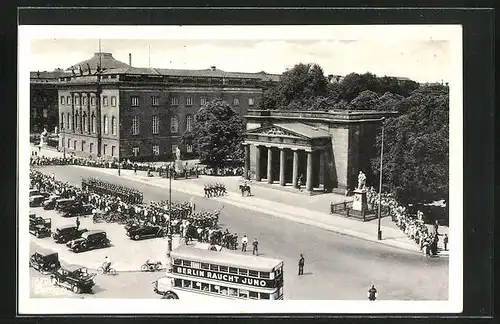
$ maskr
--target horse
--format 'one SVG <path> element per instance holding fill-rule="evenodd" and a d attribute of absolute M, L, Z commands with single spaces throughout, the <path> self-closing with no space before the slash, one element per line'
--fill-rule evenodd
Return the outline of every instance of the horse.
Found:
<path fill-rule="evenodd" d="M 245 184 L 243 185 L 239 185 L 239 188 L 241 192 L 241 194 L 243 197 L 245 192 L 249 193 L 246 195 L 251 196 L 251 189 L 249 185 Z"/>

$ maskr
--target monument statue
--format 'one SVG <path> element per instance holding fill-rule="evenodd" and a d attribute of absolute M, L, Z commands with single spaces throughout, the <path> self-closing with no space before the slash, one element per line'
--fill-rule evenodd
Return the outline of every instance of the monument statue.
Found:
<path fill-rule="evenodd" d="M 176 160 L 180 160 L 181 158 L 181 152 L 179 148 L 177 146 L 176 150 L 175 155 L 176 153 Z"/>
<path fill-rule="evenodd" d="M 361 171 L 359 171 L 358 180 L 358 188 L 356 189 L 363 190 L 366 188 L 366 175 Z"/>
<path fill-rule="evenodd" d="M 46 145 L 47 141 L 46 141 L 48 134 L 47 130 L 46 129 L 45 127 L 42 133 L 41 133 L 39 146 L 41 147 Z"/>
<path fill-rule="evenodd" d="M 54 134 L 58 134 L 58 128 L 56 125 L 54 129 Z"/>

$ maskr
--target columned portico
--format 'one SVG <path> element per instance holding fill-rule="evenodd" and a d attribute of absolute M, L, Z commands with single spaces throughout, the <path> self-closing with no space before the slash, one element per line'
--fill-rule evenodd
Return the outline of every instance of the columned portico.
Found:
<path fill-rule="evenodd" d="M 306 186 L 306 190 L 311 191 L 313 190 L 313 173 L 312 162 L 313 164 L 312 157 L 312 153 L 311 151 L 307 151 L 306 153 L 307 157 L 307 165 Z"/>
<path fill-rule="evenodd" d="M 262 178 L 261 173 L 261 146 L 257 145 L 256 146 L 256 151 L 255 155 L 256 159 L 255 174 L 255 180 L 257 181 L 261 181 Z M 249 146 L 248 144 L 247 146 Z"/>
<path fill-rule="evenodd" d="M 273 164 L 272 158 L 273 160 L 272 151 L 272 147 L 268 146 L 267 149 L 268 153 L 267 164 L 267 181 L 270 185 L 271 184 L 273 180 L 272 173 L 272 162 Z"/>
<path fill-rule="evenodd" d="M 298 176 L 299 159 L 299 155 L 297 149 L 294 149 L 293 152 L 293 167 L 292 184 L 294 188 L 297 188 L 298 183 L 298 179 L 299 175 Z"/>
<path fill-rule="evenodd" d="M 244 160 L 245 158 L 244 171 L 244 176 L 246 180 L 249 180 L 250 178 L 250 169 L 249 171 L 250 165 L 250 147 L 249 145 L 245 145 L 244 147 L 245 151 L 245 155 Z"/>
<path fill-rule="evenodd" d="M 284 148 L 280 148 L 280 184 L 281 186 L 285 186 L 286 184 L 285 174 L 286 168 L 286 152 Z"/>

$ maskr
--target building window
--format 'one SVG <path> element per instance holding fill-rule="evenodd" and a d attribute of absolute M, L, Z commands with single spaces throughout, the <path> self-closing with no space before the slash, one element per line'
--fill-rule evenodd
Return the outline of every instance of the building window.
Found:
<path fill-rule="evenodd" d="M 96 105 L 96 97 L 91 97 L 91 105 L 94 106 Z"/>
<path fill-rule="evenodd" d="M 77 140 L 74 140 L 73 145 L 73 149 L 76 150 L 77 144 Z"/>
<path fill-rule="evenodd" d="M 104 144 L 103 147 L 103 155 L 106 155 L 107 153 L 107 144 Z"/>
<path fill-rule="evenodd" d="M 139 147 L 133 147 L 132 152 L 133 150 L 133 156 L 138 156 L 139 154 Z"/>
<path fill-rule="evenodd" d="M 152 121 L 152 133 L 154 134 L 158 134 L 159 132 L 159 120 L 158 116 L 153 116 Z"/>
<path fill-rule="evenodd" d="M 193 104 L 193 98 L 191 97 L 187 97 L 186 100 L 186 106 L 192 106 Z"/>
<path fill-rule="evenodd" d="M 176 144 L 172 144 L 171 146 L 171 150 L 173 151 L 171 151 L 174 155 L 177 150 L 178 146 L 177 144 Z"/>
<path fill-rule="evenodd" d="M 61 113 L 60 124 L 60 129 L 63 130 L 64 130 L 64 113 Z"/>
<path fill-rule="evenodd" d="M 79 125 L 78 123 L 79 119 L 79 115 L 77 111 L 75 114 L 75 130 L 78 130 L 79 129 Z"/>
<path fill-rule="evenodd" d="M 254 98 L 248 98 L 248 102 L 249 106 L 253 106 L 254 104 Z"/>
<path fill-rule="evenodd" d="M 71 129 L 70 117 L 70 113 L 67 113 L 66 123 L 67 127 L 67 129 Z"/>
<path fill-rule="evenodd" d="M 115 146 L 112 146 L 111 149 L 111 156 L 115 156 Z"/>
<path fill-rule="evenodd" d="M 82 129 L 83 131 L 87 131 L 87 125 L 86 120 L 87 122 L 87 117 L 86 113 L 83 113 L 82 120 Z"/>
<path fill-rule="evenodd" d="M 93 148 L 94 144 L 92 143 L 90 143 L 89 148 L 89 152 L 92 153 L 93 153 Z"/>
<path fill-rule="evenodd" d="M 71 105 L 71 96 L 67 96 L 66 101 L 67 105 Z"/>
<path fill-rule="evenodd" d="M 153 155 L 157 156 L 158 154 L 159 156 L 160 150 L 159 145 L 153 145 L 152 149 L 153 151 Z"/>
<path fill-rule="evenodd" d="M 96 133 L 96 126 L 95 117 L 94 113 L 92 113 L 91 118 L 91 125 L 92 133 Z"/>
<path fill-rule="evenodd" d="M 61 96 L 60 99 L 60 104 L 63 105 L 65 104 L 65 100 L 64 96 Z"/>
<path fill-rule="evenodd" d="M 83 97 L 82 98 L 82 105 L 86 106 L 87 104 L 87 97 L 85 96 Z"/>
<path fill-rule="evenodd" d="M 85 141 L 82 141 L 81 144 L 81 151 L 84 152 L 85 152 L 85 143 L 86 145 Z"/>
<path fill-rule="evenodd" d="M 201 97 L 200 101 L 201 99 L 201 103 L 202 107 L 204 104 L 205 106 L 207 102 L 207 98 L 205 97 Z"/>
<path fill-rule="evenodd" d="M 116 96 L 111 96 L 111 106 L 115 107 L 116 105 Z"/>
<path fill-rule="evenodd" d="M 171 97 L 171 105 L 173 106 L 177 106 L 179 103 L 179 98 L 175 96 L 173 97 Z"/>
<path fill-rule="evenodd" d="M 152 106 L 158 106 L 159 102 L 158 98 L 159 99 L 157 96 L 153 96 L 151 97 L 152 99 Z"/>
<path fill-rule="evenodd" d="M 103 96 L 102 98 L 103 106 L 108 106 L 108 98 L 107 96 Z"/>
<path fill-rule="evenodd" d="M 80 97 L 79 96 L 75 96 L 75 105 L 80 105 Z"/>
<path fill-rule="evenodd" d="M 132 134 L 134 135 L 138 135 L 139 133 L 139 120 L 137 116 L 135 116 L 132 121 Z"/>
<path fill-rule="evenodd" d="M 67 147 L 70 148 L 70 139 L 68 139 L 67 142 Z"/>
<path fill-rule="evenodd" d="M 106 134 L 107 135 L 109 131 L 108 118 L 105 114 L 103 119 L 104 127 L 104 134 Z"/>
<path fill-rule="evenodd" d="M 112 130 L 112 135 L 116 135 L 117 134 L 116 131 L 116 117 L 112 116 L 112 120 L 111 118 L 112 122 L 111 124 Z"/>
<path fill-rule="evenodd" d="M 187 153 L 191 153 L 193 152 L 193 148 L 192 144 L 186 144 L 186 149 Z"/>
<path fill-rule="evenodd" d="M 192 130 L 192 122 L 193 118 L 192 115 L 187 115 L 186 118 L 186 131 L 191 132 Z"/>
<path fill-rule="evenodd" d="M 171 118 L 171 122 L 170 129 L 171 133 L 178 133 L 179 123 L 178 125 L 178 120 L 177 116 L 172 116 Z"/>
<path fill-rule="evenodd" d="M 233 105 L 235 106 L 239 106 L 240 103 L 239 98 L 234 98 L 233 101 Z"/>
<path fill-rule="evenodd" d="M 134 108 L 135 107 L 139 106 L 139 97 L 135 96 L 133 97 L 131 97 L 131 104 Z"/>

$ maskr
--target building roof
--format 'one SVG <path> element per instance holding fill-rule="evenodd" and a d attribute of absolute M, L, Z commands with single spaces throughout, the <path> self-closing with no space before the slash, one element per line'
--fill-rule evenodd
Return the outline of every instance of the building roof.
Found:
<path fill-rule="evenodd" d="M 316 127 L 301 123 L 277 123 L 273 125 L 281 128 L 286 130 L 312 139 L 315 138 L 332 137 L 328 131 Z"/>
<path fill-rule="evenodd" d="M 65 76 L 69 76 L 72 74 L 61 70 L 57 70 L 53 71 L 31 71 L 30 74 L 30 79 L 57 79 L 60 77 Z"/>
<path fill-rule="evenodd" d="M 261 271 L 270 271 L 275 267 L 281 264 L 284 261 L 276 259 L 261 256 L 245 255 L 230 251 L 214 251 L 190 247 L 181 246 L 171 252 L 171 257 L 182 259 L 184 258 L 201 262 L 243 268 L 253 269 Z"/>
<path fill-rule="evenodd" d="M 77 63 L 69 67 L 66 71 L 71 71 L 73 67 L 77 74 L 80 66 L 83 71 L 88 71 L 88 65 L 92 71 L 96 70 L 98 65 L 101 64 L 101 68 L 107 70 L 112 69 L 127 68 L 131 66 L 123 62 L 116 60 L 112 55 L 112 53 L 94 53 L 94 56 L 91 58 Z"/>

